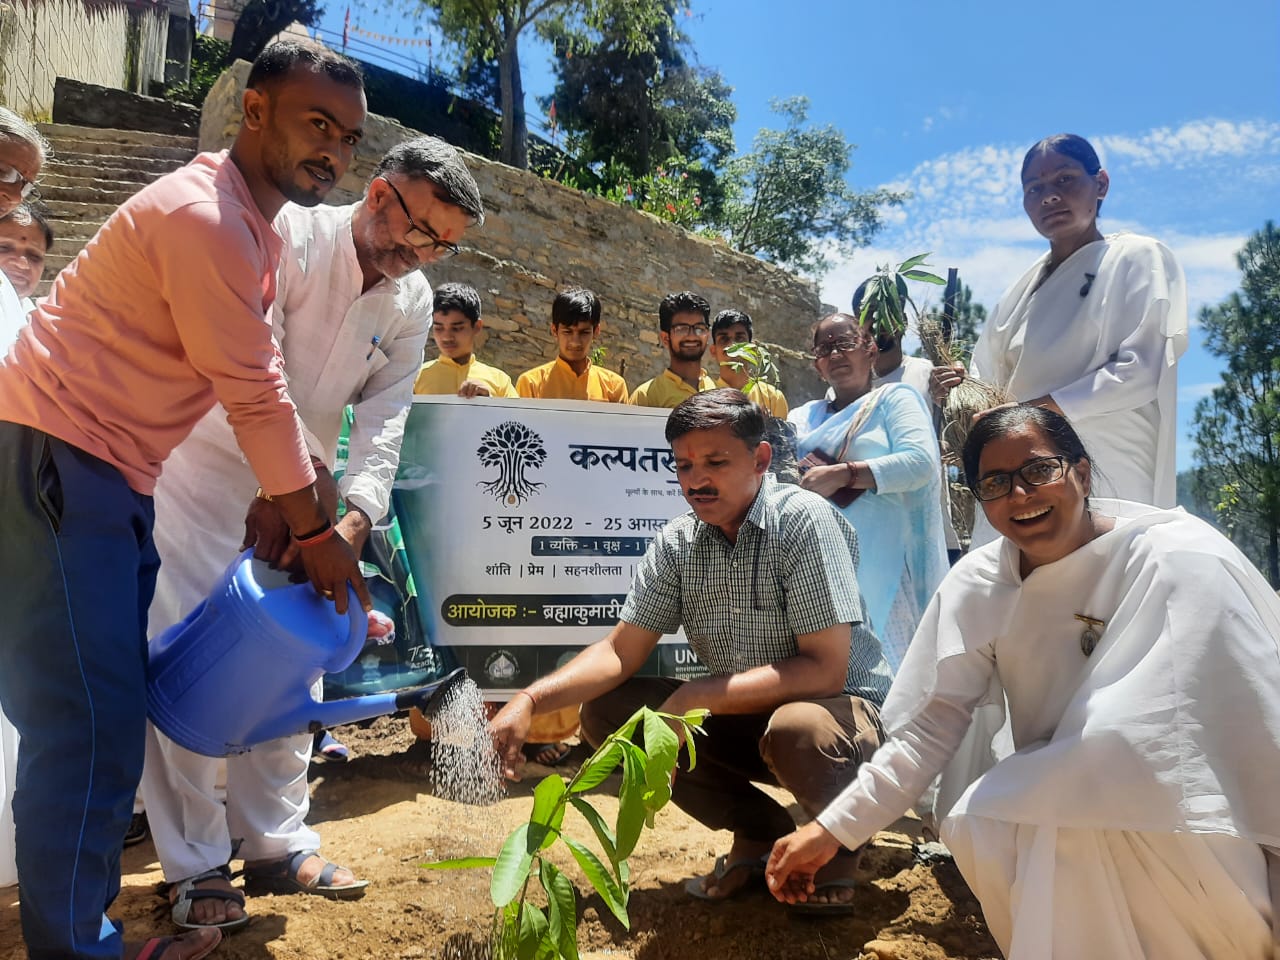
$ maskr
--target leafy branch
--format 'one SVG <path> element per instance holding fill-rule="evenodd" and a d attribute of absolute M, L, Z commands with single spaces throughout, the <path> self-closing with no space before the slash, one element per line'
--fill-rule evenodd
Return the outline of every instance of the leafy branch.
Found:
<path fill-rule="evenodd" d="M 762 344 L 752 341 L 731 343 L 723 349 L 730 360 L 727 365 L 736 370 L 746 369 L 749 374 L 748 379 L 741 390 L 745 393 L 749 393 L 761 380 L 776 386 L 780 383 L 780 372 L 769 349 Z"/>
<path fill-rule="evenodd" d="M 858 321 L 864 326 L 870 321 L 872 332 L 877 335 L 883 333 L 899 335 L 905 332 L 908 324 L 906 308 L 909 304 L 917 320 L 921 312 L 910 296 L 907 281 L 916 281 L 945 286 L 945 281 L 940 277 L 922 268 L 929 254 L 925 253 L 907 259 L 896 267 L 880 266 L 866 282 Z"/>

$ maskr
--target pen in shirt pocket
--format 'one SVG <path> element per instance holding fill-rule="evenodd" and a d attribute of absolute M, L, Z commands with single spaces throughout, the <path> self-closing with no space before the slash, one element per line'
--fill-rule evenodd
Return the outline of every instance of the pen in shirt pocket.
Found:
<path fill-rule="evenodd" d="M 371 347 L 366 357 L 366 361 L 370 360 L 374 351 L 376 350 L 381 341 L 380 335 L 375 335 L 370 339 Z"/>

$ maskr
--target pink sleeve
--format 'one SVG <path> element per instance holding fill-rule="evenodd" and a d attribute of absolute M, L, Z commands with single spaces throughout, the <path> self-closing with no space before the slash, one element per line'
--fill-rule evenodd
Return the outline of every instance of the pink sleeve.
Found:
<path fill-rule="evenodd" d="M 265 310 L 274 295 L 275 260 L 245 212 L 229 205 L 201 202 L 175 209 L 147 233 L 149 254 L 162 294 L 170 306 L 176 328 L 191 367 L 208 379 L 262 488 L 271 495 L 292 492 L 314 483 L 315 476 L 295 407 L 288 394 L 282 357 L 273 340 L 271 324 Z"/>

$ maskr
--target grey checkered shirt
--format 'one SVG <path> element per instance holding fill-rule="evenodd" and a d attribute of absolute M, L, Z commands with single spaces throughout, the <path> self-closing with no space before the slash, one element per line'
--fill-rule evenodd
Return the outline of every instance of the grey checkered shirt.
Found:
<path fill-rule="evenodd" d="M 691 648 L 711 674 L 736 673 L 797 656 L 796 635 L 821 631 L 837 624 L 851 624 L 852 639 L 844 690 L 881 706 L 892 678 L 876 635 L 866 625 L 855 572 L 858 548 L 855 531 L 826 499 L 767 475 L 732 545 L 717 527 L 701 522 L 691 511 L 669 522 L 651 543 L 635 575 L 619 619 L 647 630 L 672 634 L 683 623 Z"/>

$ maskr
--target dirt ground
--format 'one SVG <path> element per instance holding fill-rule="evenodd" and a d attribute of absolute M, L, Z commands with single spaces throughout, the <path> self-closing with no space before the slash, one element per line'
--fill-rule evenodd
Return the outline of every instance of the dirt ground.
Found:
<path fill-rule="evenodd" d="M 309 895 L 254 897 L 247 903 L 254 922 L 226 939 L 214 956 L 223 960 L 345 958 L 440 958 L 444 960 L 481 960 L 491 917 L 487 870 L 439 871 L 421 869 L 423 861 L 447 857 L 496 854 L 504 835 L 528 817 L 532 787 L 548 770 L 532 766 L 524 782 L 513 785 L 506 800 L 489 807 L 463 806 L 433 797 L 429 791 L 430 748 L 415 741 L 403 718 L 384 718 L 367 725 L 334 731 L 356 754 L 348 764 L 314 762 L 312 824 L 321 832 L 327 856 L 373 881 L 363 900 L 336 903 Z M 864 880 L 854 916 L 814 918 L 792 914 L 760 888 L 731 902 L 713 904 L 691 899 L 683 889 L 685 879 L 708 870 L 716 855 L 727 849 L 729 836 L 709 831 L 670 805 L 659 814 L 655 830 L 645 832 L 631 860 L 630 932 L 612 917 L 569 858 L 561 865 L 577 883 L 579 894 L 579 946 L 583 959 L 702 960 L 717 958 L 844 960 L 983 960 L 1000 956 L 983 925 L 979 907 L 950 861 L 925 865 L 913 856 L 914 821 L 906 819 L 878 837 L 863 862 Z M 125 920 L 128 939 L 171 933 L 167 907 L 155 892 L 162 875 L 150 841 L 125 850 L 123 888 L 111 915 Z M 23 959 L 15 888 L 0 890 L 0 960 Z M 592 802 L 610 822 L 616 814 L 616 783 L 611 779 L 592 795 Z M 595 846 L 589 827 L 572 811 L 566 819 L 567 833 Z M 578 746 L 561 771 L 572 770 L 587 754 Z"/>

